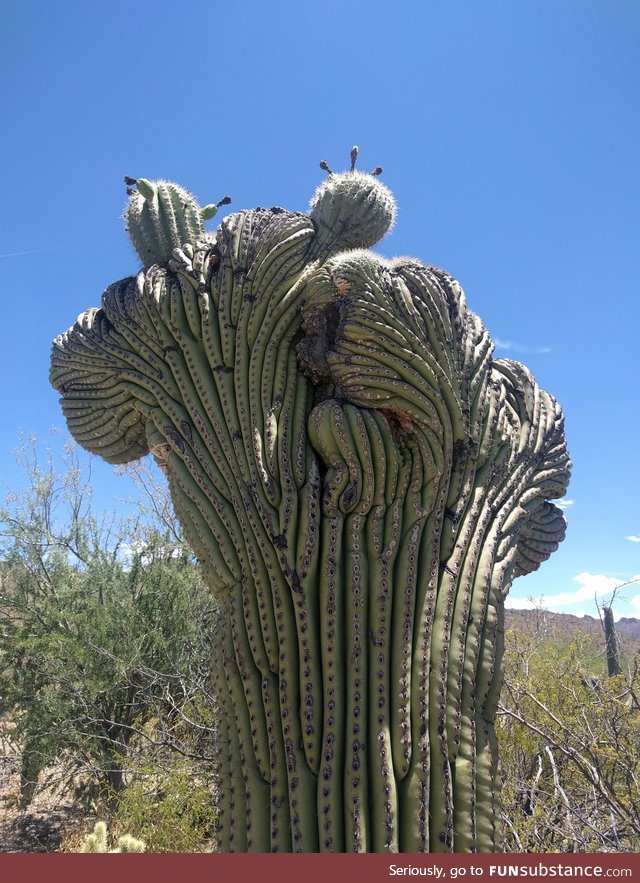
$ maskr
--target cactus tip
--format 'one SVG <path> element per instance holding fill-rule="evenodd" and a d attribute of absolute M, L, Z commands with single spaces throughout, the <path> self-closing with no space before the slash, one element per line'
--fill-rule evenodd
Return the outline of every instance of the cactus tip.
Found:
<path fill-rule="evenodd" d="M 157 187 L 153 182 L 143 178 L 139 178 L 136 183 L 140 194 L 147 200 L 152 200 L 155 196 L 157 192 Z"/>
<path fill-rule="evenodd" d="M 200 216 L 203 222 L 209 220 L 213 218 L 217 212 L 218 208 L 218 204 L 213 203 L 205 206 L 200 209 Z"/>
<path fill-rule="evenodd" d="M 362 173 L 355 168 L 359 150 L 355 144 L 351 150 L 351 165 L 348 171 L 334 175 L 324 159 L 319 166 L 329 173 L 329 178 L 319 186 L 311 201 L 311 218 L 322 226 L 326 235 L 333 235 L 337 248 L 367 248 L 379 241 L 394 224 L 396 210 L 395 201 L 390 191 L 375 178 L 382 172 L 382 167 L 377 166 L 371 174 Z"/>
<path fill-rule="evenodd" d="M 206 221 L 212 219 L 216 214 L 220 206 L 228 205 L 232 201 L 230 195 L 226 195 L 216 203 L 209 204 L 200 209 L 200 216 L 202 221 Z"/>

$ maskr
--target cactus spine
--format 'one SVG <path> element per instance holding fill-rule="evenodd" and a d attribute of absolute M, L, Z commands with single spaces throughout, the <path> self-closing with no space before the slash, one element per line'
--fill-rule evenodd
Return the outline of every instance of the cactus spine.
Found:
<path fill-rule="evenodd" d="M 350 171 L 329 177 L 316 193 L 310 214 L 258 209 L 232 214 L 204 241 L 201 210 L 174 185 L 139 181 L 127 225 L 145 266 L 139 275 L 107 287 L 100 309 L 90 310 L 54 342 L 51 375 L 71 431 L 84 446 L 116 464 L 151 452 L 168 477 L 176 511 L 222 610 L 215 675 L 226 736 L 221 745 L 220 848 L 229 851 L 490 851 L 500 849 L 498 764 L 493 724 L 501 680 L 504 598 L 514 578 L 537 568 L 564 538 L 565 517 L 549 500 L 563 496 L 570 472 L 561 410 L 521 364 L 492 358 L 493 344 L 456 281 L 441 270 L 407 259 L 388 261 L 369 251 L 396 218 L 393 197 L 376 176 L 355 171 L 355 150 Z M 175 214 L 167 233 L 165 202 Z"/>

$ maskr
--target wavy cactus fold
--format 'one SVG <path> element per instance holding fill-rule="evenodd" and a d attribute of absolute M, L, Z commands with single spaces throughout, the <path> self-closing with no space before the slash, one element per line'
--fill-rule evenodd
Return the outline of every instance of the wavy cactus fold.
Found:
<path fill-rule="evenodd" d="M 70 431 L 84 447 L 117 464 L 151 453 L 168 478 L 175 509 L 221 609 L 214 671 L 225 735 L 221 743 L 220 848 L 225 851 L 495 851 L 500 849 L 498 761 L 493 724 L 501 681 L 504 599 L 514 578 L 536 569 L 563 540 L 566 520 L 551 500 L 564 496 L 570 469 L 560 407 L 522 364 L 495 359 L 488 331 L 468 307 L 461 286 L 444 271 L 412 259 L 386 260 L 370 250 L 395 221 L 395 202 L 377 176 L 355 171 L 355 151 L 350 172 L 330 175 L 314 195 L 310 215 L 275 208 L 236 212 L 226 217 L 214 233 L 205 233 L 203 223 L 213 213 L 176 185 L 140 179 L 127 209 L 128 227 L 144 265 L 138 275 L 107 287 L 99 309 L 91 309 L 54 342 L 51 373 Z"/>

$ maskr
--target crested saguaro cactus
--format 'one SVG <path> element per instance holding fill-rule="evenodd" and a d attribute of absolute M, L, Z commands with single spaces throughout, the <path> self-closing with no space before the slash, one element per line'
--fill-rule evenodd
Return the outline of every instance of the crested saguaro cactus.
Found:
<path fill-rule="evenodd" d="M 504 598 L 514 578 L 536 569 L 562 541 L 566 526 L 561 510 L 548 501 L 564 495 L 570 469 L 560 408 L 521 364 L 495 358 L 487 330 L 469 309 L 460 285 L 442 270 L 411 259 L 387 260 L 369 250 L 395 222 L 395 199 L 378 178 L 355 170 L 355 148 L 349 172 L 329 175 L 313 197 L 309 215 L 277 208 L 240 211 L 225 218 L 214 234 L 204 234 L 203 222 L 212 212 L 175 184 L 132 180 L 126 220 L 144 269 L 106 288 L 100 309 L 91 309 L 54 342 L 51 375 L 71 432 L 84 447 L 117 464 L 152 453 L 167 475 L 176 511 L 222 610 L 214 666 L 221 707 L 220 849 L 224 851 L 490 851 L 500 849 L 498 762 L 493 722 L 501 680 Z"/>

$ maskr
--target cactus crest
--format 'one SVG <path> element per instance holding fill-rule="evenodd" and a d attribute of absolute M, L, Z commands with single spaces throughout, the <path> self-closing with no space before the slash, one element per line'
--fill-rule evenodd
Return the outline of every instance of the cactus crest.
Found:
<path fill-rule="evenodd" d="M 521 363 L 493 357 L 493 343 L 482 321 L 470 310 L 460 284 L 444 271 L 411 258 L 385 259 L 367 250 L 388 231 L 396 215 L 393 197 L 373 173 L 356 172 L 357 148 L 352 149 L 350 170 L 329 177 L 317 191 L 309 215 L 280 208 L 246 210 L 228 215 L 211 237 L 200 237 L 203 214 L 191 196 L 174 184 L 130 180 L 129 232 L 138 236 L 145 271 L 107 287 L 100 308 L 87 310 L 53 345 L 51 372 L 70 429 L 80 444 L 114 464 L 151 453 L 168 479 L 175 510 L 217 601 L 212 681 L 219 704 L 217 844 L 221 852 L 500 852 L 500 782 L 494 721 L 502 682 L 504 599 L 514 578 L 537 569 L 565 537 L 565 517 L 551 501 L 564 496 L 570 473 L 562 410 Z M 89 844 L 95 852 L 105 844 L 100 828 Z M 119 851 L 134 851 L 129 841 L 119 842 Z"/>
<path fill-rule="evenodd" d="M 145 268 L 157 263 L 164 263 L 171 259 L 173 250 L 187 243 L 194 243 L 205 236 L 204 222 L 214 217 L 220 204 L 229 204 L 230 200 L 227 196 L 217 204 L 211 204 L 201 207 L 191 193 L 177 184 L 163 180 L 153 181 L 144 178 L 134 179 L 125 177 L 129 199 L 124 215 L 127 232 Z"/>
<path fill-rule="evenodd" d="M 354 169 L 358 150 L 355 146 L 351 152 L 351 167 L 349 171 L 334 174 L 323 160 L 319 165 L 328 173 L 328 177 L 317 189 L 310 202 L 311 210 L 310 214 L 320 237 L 330 239 L 337 249 L 368 248 L 379 242 L 394 225 L 396 214 L 396 204 L 392 193 L 377 177 L 383 169 L 378 167 L 371 173 L 364 173 Z"/>

